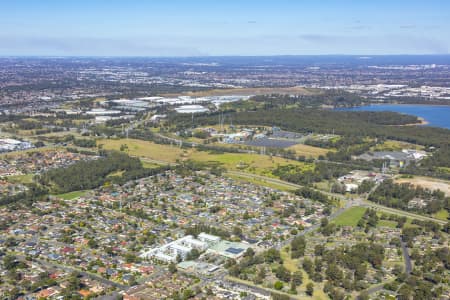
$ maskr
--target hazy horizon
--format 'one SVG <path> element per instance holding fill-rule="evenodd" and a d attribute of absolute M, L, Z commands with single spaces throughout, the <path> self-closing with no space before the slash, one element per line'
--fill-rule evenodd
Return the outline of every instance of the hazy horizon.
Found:
<path fill-rule="evenodd" d="M 276 1 L 242 1 L 232 0 L 220 3 L 202 0 L 186 1 L 175 0 L 167 1 L 111 1 L 101 0 L 93 1 L 17 0 L 1 4 L 0 17 L 0 56 L 47 56 L 160 57 L 245 56 L 330 55 L 418 55 L 449 54 L 450 40 L 448 33 L 450 26 L 450 2 L 437 0 L 425 1 L 394 1 L 382 0 L 374 2 L 344 0 L 340 1 L 321 1 L 295 2 L 284 0 Z"/>

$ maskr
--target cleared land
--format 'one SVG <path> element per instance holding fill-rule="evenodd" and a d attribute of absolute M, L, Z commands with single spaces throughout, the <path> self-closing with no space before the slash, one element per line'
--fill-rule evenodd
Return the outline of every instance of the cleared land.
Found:
<path fill-rule="evenodd" d="M 204 152 L 198 152 L 196 151 L 191 154 L 190 158 L 197 161 L 210 162 L 218 162 L 229 170 L 238 170 L 266 176 L 273 176 L 270 171 L 278 165 L 294 164 L 302 167 L 303 170 L 307 170 L 313 168 L 313 164 L 308 164 L 286 159 L 278 157 L 270 157 L 265 155 L 241 153 L 207 154 Z"/>
<path fill-rule="evenodd" d="M 379 220 L 378 222 L 378 226 L 381 227 L 383 227 L 396 228 L 397 224 L 397 222 L 388 220 Z"/>
<path fill-rule="evenodd" d="M 85 195 L 88 192 L 85 190 L 81 191 L 75 191 L 62 194 L 55 195 L 56 197 L 61 198 L 65 200 L 72 200 L 80 197 Z"/>
<path fill-rule="evenodd" d="M 364 214 L 366 210 L 366 208 L 362 207 L 353 207 L 344 212 L 335 219 L 333 221 L 336 225 L 349 226 L 356 226 L 358 222 L 362 217 Z"/>
<path fill-rule="evenodd" d="M 398 183 L 408 183 L 412 184 L 416 186 L 420 186 L 431 190 L 435 190 L 439 189 L 440 190 L 446 194 L 446 196 L 450 196 L 450 182 L 448 181 L 433 178 L 416 176 L 418 177 L 408 178 L 399 178 L 395 180 Z"/>
<path fill-rule="evenodd" d="M 119 150 L 123 144 L 127 148 L 123 151 L 131 155 L 151 159 L 157 161 L 174 163 L 178 160 L 186 160 L 190 159 L 201 162 L 217 162 L 229 170 L 233 170 L 244 171 L 262 175 L 273 176 L 269 173 L 278 165 L 292 164 L 300 166 L 306 170 L 313 168 L 313 164 L 309 164 L 286 159 L 278 157 L 271 157 L 263 155 L 242 153 L 229 153 L 217 154 L 206 152 L 201 152 L 194 149 L 182 149 L 176 146 L 164 145 L 156 144 L 152 142 L 132 139 L 105 139 L 97 141 L 97 145 L 103 144 L 103 149 L 110 150 Z"/>
<path fill-rule="evenodd" d="M 311 157 L 316 158 L 320 156 L 321 155 L 326 155 L 327 152 L 331 150 L 327 149 L 302 144 L 297 144 L 286 149 L 294 150 L 295 151 L 297 155 L 303 155 L 306 157 Z"/>
<path fill-rule="evenodd" d="M 7 179 L 9 182 L 14 183 L 20 183 L 24 184 L 31 183 L 33 182 L 34 174 L 23 174 L 25 175 L 20 175 L 8 176 Z"/>
<path fill-rule="evenodd" d="M 433 215 L 433 217 L 441 220 L 447 220 L 449 219 L 449 215 L 448 211 L 447 211 L 443 209 L 439 211 Z"/>
<path fill-rule="evenodd" d="M 233 174 L 226 173 L 225 175 L 233 179 L 237 180 L 251 183 L 257 185 L 264 186 L 282 191 L 289 191 L 291 192 L 296 190 L 294 187 L 278 184 L 261 179 L 247 177 Z"/>
<path fill-rule="evenodd" d="M 185 155 L 185 150 L 175 146 L 165 145 L 156 144 L 151 142 L 134 139 L 103 139 L 97 141 L 97 145 L 102 145 L 103 149 L 108 150 L 120 150 L 121 146 L 125 144 L 127 148 L 123 151 L 130 155 L 149 158 L 155 160 L 173 163 L 178 159 L 183 159 L 183 155 Z"/>
<path fill-rule="evenodd" d="M 400 151 L 403 149 L 412 149 L 421 150 L 425 147 L 424 146 L 410 143 L 392 140 L 387 140 L 380 144 L 379 144 L 372 148 L 372 151 Z"/>

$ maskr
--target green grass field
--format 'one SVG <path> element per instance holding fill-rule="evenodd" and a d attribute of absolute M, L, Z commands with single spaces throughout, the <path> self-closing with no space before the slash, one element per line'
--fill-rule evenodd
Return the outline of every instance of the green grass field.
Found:
<path fill-rule="evenodd" d="M 161 166 L 155 163 L 150 162 L 143 160 L 141 160 L 142 164 L 144 168 L 150 168 L 148 169 L 155 168 Z"/>
<path fill-rule="evenodd" d="M 228 170 L 243 171 L 256 174 L 268 176 L 272 176 L 271 171 L 279 165 L 293 164 L 299 166 L 304 170 L 312 169 L 315 166 L 311 163 L 305 163 L 278 157 L 272 157 L 264 155 L 241 153 L 223 153 L 219 154 L 200 151 L 193 149 L 182 149 L 176 146 L 165 145 L 157 144 L 152 142 L 133 139 L 103 139 L 97 141 L 97 145 L 102 145 L 103 149 L 110 150 L 120 150 L 122 145 L 127 145 L 126 153 L 130 155 L 164 162 L 173 163 L 179 160 L 181 161 L 190 159 L 195 161 L 204 162 L 218 162 Z"/>
<path fill-rule="evenodd" d="M 241 153 L 233 153 L 213 154 L 195 151 L 190 156 L 190 158 L 196 161 L 211 162 L 217 162 L 219 163 L 229 170 L 242 171 L 272 177 L 271 171 L 278 165 L 282 165 L 291 164 L 299 166 L 304 170 L 307 170 L 313 168 L 313 164 L 309 164 L 286 159 L 278 157 L 270 157 L 265 155 Z"/>
<path fill-rule="evenodd" d="M 321 155 L 327 155 L 325 154 L 331 150 L 327 149 L 302 144 L 298 144 L 288 148 L 287 149 L 295 151 L 297 155 L 302 155 L 306 157 L 311 157 L 316 158 L 320 156 Z"/>
<path fill-rule="evenodd" d="M 448 221 L 449 215 L 449 214 L 447 210 L 443 209 L 441 209 L 441 210 L 434 214 L 433 215 L 434 218 L 446 221 L 447 219 Z"/>
<path fill-rule="evenodd" d="M 57 197 L 66 200 L 72 200 L 80 197 L 85 195 L 88 191 L 86 190 L 82 190 L 84 191 L 75 191 L 61 194 L 55 195 Z"/>
<path fill-rule="evenodd" d="M 391 140 L 387 140 L 382 143 L 375 146 L 370 150 L 375 151 L 400 151 L 405 148 L 410 149 L 415 149 L 420 150 L 424 148 L 424 146 L 399 141 Z"/>
<path fill-rule="evenodd" d="M 120 150 L 121 145 L 127 145 L 128 149 L 124 151 L 130 155 L 136 156 L 174 163 L 178 159 L 182 159 L 184 150 L 179 148 L 175 146 L 165 145 L 156 144 L 151 142 L 133 139 L 103 139 L 97 141 L 97 145 L 102 145 L 103 149 L 110 150 Z M 188 152 L 193 150 L 187 150 Z"/>
<path fill-rule="evenodd" d="M 356 226 L 358 222 L 364 214 L 366 210 L 366 208 L 362 207 L 353 207 L 344 212 L 335 219 L 333 221 L 336 225 L 349 226 Z"/>
<path fill-rule="evenodd" d="M 286 191 L 289 192 L 295 191 L 295 188 L 290 186 L 283 185 L 265 181 L 266 180 L 261 180 L 253 178 L 250 178 L 242 176 L 227 174 L 225 175 L 233 179 L 245 182 L 248 182 L 256 185 L 263 186 L 275 189 L 282 191 Z"/>
<path fill-rule="evenodd" d="M 397 224 L 397 222 L 388 220 L 379 220 L 378 222 L 378 226 L 381 227 L 383 227 L 396 228 Z"/>
<path fill-rule="evenodd" d="M 24 175 L 20 175 L 8 176 L 7 179 L 9 182 L 14 183 L 19 183 L 24 184 L 31 183 L 33 182 L 34 174 L 26 174 Z"/>

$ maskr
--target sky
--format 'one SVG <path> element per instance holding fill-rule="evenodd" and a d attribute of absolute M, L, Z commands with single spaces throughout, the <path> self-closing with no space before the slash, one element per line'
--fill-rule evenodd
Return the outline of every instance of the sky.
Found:
<path fill-rule="evenodd" d="M 448 54 L 450 50 L 450 0 L 308 0 L 164 0 L 0 0 L 0 56 L 42 55 L 47 56 L 164 56 L 295 55 L 346 54 L 357 55 L 408 54 Z"/>

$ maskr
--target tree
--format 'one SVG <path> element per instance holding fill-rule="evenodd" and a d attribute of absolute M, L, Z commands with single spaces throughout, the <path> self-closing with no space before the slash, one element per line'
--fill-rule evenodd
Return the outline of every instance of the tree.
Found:
<path fill-rule="evenodd" d="M 289 270 L 288 270 L 282 265 L 280 265 L 277 269 L 275 273 L 276 277 L 281 280 L 285 282 L 289 282 L 291 278 L 291 274 L 290 274 Z"/>
<path fill-rule="evenodd" d="M 301 271 L 295 271 L 292 275 L 292 281 L 296 283 L 296 285 L 301 285 L 303 281 L 303 275 Z"/>
<path fill-rule="evenodd" d="M 168 265 L 168 269 L 171 274 L 173 274 L 177 272 L 177 268 L 175 263 L 172 262 Z"/>
<path fill-rule="evenodd" d="M 312 274 L 313 270 L 313 263 L 309 258 L 305 258 L 303 261 L 302 265 L 307 274 Z"/>
<path fill-rule="evenodd" d="M 300 257 L 304 256 L 304 254 L 306 246 L 306 241 L 304 236 L 300 236 L 294 238 L 291 243 L 291 258 L 295 259 Z"/>
<path fill-rule="evenodd" d="M 311 282 L 307 284 L 306 287 L 306 293 L 307 295 L 312 296 L 314 292 L 314 284 Z"/>
<path fill-rule="evenodd" d="M 3 259 L 3 264 L 6 270 L 10 270 L 14 268 L 17 264 L 17 260 L 15 256 L 8 254 Z"/>
<path fill-rule="evenodd" d="M 244 252 L 244 257 L 253 257 L 255 255 L 255 251 L 250 247 Z"/>
<path fill-rule="evenodd" d="M 365 291 L 364 291 L 360 293 L 358 297 L 359 300 L 368 300 L 370 299 L 369 294 Z"/>
<path fill-rule="evenodd" d="M 333 263 L 329 265 L 326 271 L 327 280 L 328 279 L 333 282 L 342 282 L 343 276 L 344 278 L 343 271 L 335 264 Z"/>
<path fill-rule="evenodd" d="M 280 290 L 283 289 L 283 285 L 284 286 L 283 282 L 279 281 L 277 281 L 274 283 L 274 287 L 276 290 Z"/>
<path fill-rule="evenodd" d="M 240 227 L 236 226 L 233 228 L 233 234 L 239 237 L 243 236 L 242 235 L 242 229 Z"/>
<path fill-rule="evenodd" d="M 182 299 L 185 300 L 186 300 L 193 297 L 194 296 L 195 296 L 194 292 L 190 289 L 185 289 L 183 292 L 183 294 Z"/>
<path fill-rule="evenodd" d="M 197 259 L 200 255 L 200 252 L 196 249 L 195 248 L 193 249 L 187 254 L 186 259 L 187 260 L 193 260 Z"/>
<path fill-rule="evenodd" d="M 297 284 L 293 281 L 291 281 L 290 289 L 290 293 L 295 294 L 297 294 Z"/>
<path fill-rule="evenodd" d="M 363 263 L 357 266 L 355 270 L 355 279 L 358 280 L 363 280 L 365 277 L 367 272 L 367 268 L 365 264 Z"/>
<path fill-rule="evenodd" d="M 314 252 L 315 256 L 322 256 L 325 250 L 325 249 L 324 245 L 320 244 L 317 244 L 314 249 Z"/>
<path fill-rule="evenodd" d="M 275 248 L 271 248 L 264 252 L 264 257 L 266 261 L 266 262 L 270 263 L 277 262 L 277 261 L 280 262 L 282 261 L 281 258 L 280 252 L 276 249 Z"/>

